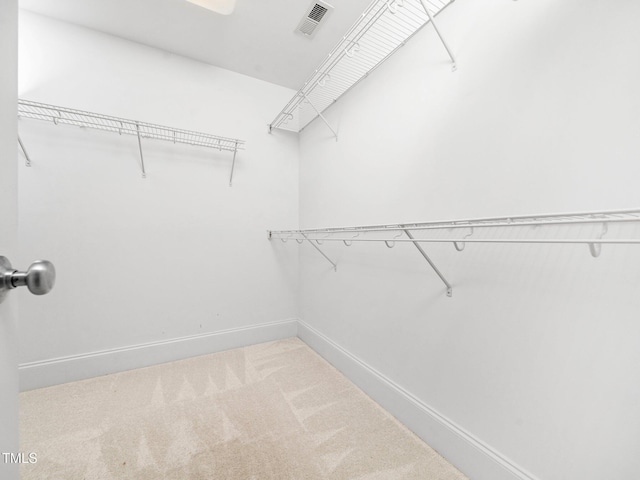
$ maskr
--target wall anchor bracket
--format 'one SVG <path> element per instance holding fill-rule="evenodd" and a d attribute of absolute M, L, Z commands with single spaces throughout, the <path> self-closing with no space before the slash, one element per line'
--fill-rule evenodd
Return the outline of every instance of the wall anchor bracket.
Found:
<path fill-rule="evenodd" d="M 452 287 L 450 283 L 446 279 L 426 253 L 417 241 L 413 241 L 414 246 L 416 247 L 435 272 L 445 285 L 447 287 L 446 294 L 448 297 L 452 297 Z M 416 240 L 407 228 L 403 228 L 403 230 L 409 239 Z"/>

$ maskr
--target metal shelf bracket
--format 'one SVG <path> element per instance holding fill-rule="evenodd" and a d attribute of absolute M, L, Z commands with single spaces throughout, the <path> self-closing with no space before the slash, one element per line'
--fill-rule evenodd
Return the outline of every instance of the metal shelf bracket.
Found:
<path fill-rule="evenodd" d="M 304 233 L 302 235 L 306 241 L 316 249 L 333 267 L 334 271 L 338 272 L 337 271 L 337 267 L 336 263 L 331 260 L 319 247 L 310 240 L 308 238 Z"/>
<path fill-rule="evenodd" d="M 234 170 L 237 152 L 237 147 L 238 145 L 236 141 L 235 145 L 235 149 L 234 150 L 230 176 L 229 184 L 230 188 L 232 185 Z"/>
<path fill-rule="evenodd" d="M 456 61 L 451 51 L 439 30 L 435 22 L 433 17 L 428 8 L 424 0 L 420 0 L 421 3 L 436 33 L 444 47 L 452 62 L 452 71 L 456 71 L 457 67 Z"/>
<path fill-rule="evenodd" d="M 141 171 L 142 173 L 142 178 L 146 178 L 146 173 L 145 169 L 143 152 L 142 147 L 140 134 L 140 130 L 139 123 L 136 122 L 136 127 L 138 143 L 139 147 Z"/>
<path fill-rule="evenodd" d="M 338 139 L 338 135 L 337 133 L 327 120 L 308 98 L 305 94 L 303 97 L 313 109 L 331 131 L 335 138 L 337 142 Z"/>
<path fill-rule="evenodd" d="M 29 156 L 24 146 L 19 134 L 18 135 L 18 142 L 21 149 L 25 157 L 25 166 L 27 167 L 31 167 L 31 161 Z"/>
<path fill-rule="evenodd" d="M 446 294 L 448 297 L 452 297 L 452 287 L 450 283 L 446 279 L 426 253 L 417 241 L 412 241 L 414 245 L 429 264 L 434 271 L 446 286 Z M 414 240 L 415 239 L 408 229 L 403 229 L 403 230 L 409 239 Z"/>
<path fill-rule="evenodd" d="M 305 240 L 312 246 L 332 265 L 335 272 L 337 272 L 337 264 L 330 259 L 318 246 L 314 243 L 303 233 L 301 233 L 302 239 L 296 239 L 296 242 L 299 244 L 303 243 Z M 273 237 L 273 232 L 268 230 L 268 240 L 271 241 Z M 285 243 L 292 235 L 288 237 L 279 237 Z M 317 243 L 321 242 L 316 241 Z"/>

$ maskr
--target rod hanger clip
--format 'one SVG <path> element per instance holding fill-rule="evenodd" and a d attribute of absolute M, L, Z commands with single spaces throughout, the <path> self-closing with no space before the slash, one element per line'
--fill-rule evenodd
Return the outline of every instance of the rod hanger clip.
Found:
<path fill-rule="evenodd" d="M 352 41 L 350 47 L 345 50 L 345 54 L 350 58 L 353 58 L 356 53 L 360 50 L 360 47 L 359 43 Z"/>
<path fill-rule="evenodd" d="M 467 244 L 463 241 L 454 241 L 453 243 L 455 248 L 458 252 L 462 252 Z M 463 237 L 463 240 L 472 236 L 474 232 L 474 228 L 470 226 L 470 232 Z"/>
<path fill-rule="evenodd" d="M 324 243 L 324 239 L 329 238 L 330 234 L 326 234 L 323 238 L 323 239 L 315 239 L 315 241 L 317 244 L 318 245 L 322 245 Z"/>
<path fill-rule="evenodd" d="M 317 81 L 317 85 L 321 87 L 323 87 L 326 85 L 327 81 L 331 81 L 331 77 L 329 73 L 326 73 Z"/>
<path fill-rule="evenodd" d="M 294 234 L 290 234 L 285 237 L 281 237 L 281 241 L 284 243 L 286 243 L 293 235 Z"/>
<path fill-rule="evenodd" d="M 602 244 L 594 242 L 595 243 L 588 243 L 589 247 L 592 257 L 596 258 L 600 256 L 602 248 Z M 606 234 L 608 231 L 608 225 L 606 222 L 602 224 L 602 229 L 600 235 L 599 233 L 598 239 L 602 239 Z"/>
<path fill-rule="evenodd" d="M 385 244 L 388 248 L 392 248 L 395 246 L 396 242 L 393 240 L 389 241 L 385 240 L 384 242 Z M 395 236 L 394 235 L 394 239 L 396 239 L 402 236 L 404 234 L 401 232 Z"/>
<path fill-rule="evenodd" d="M 352 246 L 353 242 L 354 241 L 350 241 L 344 240 L 343 243 L 348 247 Z M 359 235 L 361 234 L 357 233 L 351 238 L 355 238 L 359 237 Z"/>
<path fill-rule="evenodd" d="M 398 8 L 404 6 L 404 0 L 387 0 L 386 5 L 390 13 L 394 15 L 398 12 Z"/>

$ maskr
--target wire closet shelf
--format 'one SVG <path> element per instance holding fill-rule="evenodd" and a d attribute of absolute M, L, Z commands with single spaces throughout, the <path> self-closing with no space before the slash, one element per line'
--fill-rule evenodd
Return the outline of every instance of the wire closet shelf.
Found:
<path fill-rule="evenodd" d="M 61 124 L 93 129 L 126 135 L 135 136 L 139 139 L 152 139 L 168 141 L 173 143 L 190 145 L 211 148 L 216 150 L 234 152 L 234 164 L 237 151 L 243 149 L 245 142 L 242 140 L 160 125 L 85 111 L 19 99 L 18 104 L 18 118 L 27 118 L 51 122 L 57 125 Z M 20 139 L 18 139 L 27 159 L 27 166 L 31 165 L 30 160 Z M 143 177 L 145 176 L 142 152 L 142 144 L 139 142 L 142 165 Z"/>
<path fill-rule="evenodd" d="M 139 134 L 143 138 L 159 139 L 176 143 L 207 147 L 232 152 L 243 148 L 245 141 L 213 135 L 205 133 L 186 130 L 105 115 L 29 101 L 21 99 L 18 102 L 18 117 L 35 119 L 52 122 L 56 124 L 65 124 L 136 136 Z"/>
<path fill-rule="evenodd" d="M 273 128 L 299 132 L 315 119 L 322 116 L 322 112 L 334 103 L 343 95 L 367 76 L 394 53 L 447 6 L 454 0 L 374 0 L 299 90 L 269 125 L 270 132 Z"/>
<path fill-rule="evenodd" d="M 346 246 L 352 246 L 354 242 L 384 242 L 387 247 L 392 248 L 398 243 L 411 243 L 417 248 L 447 287 L 447 294 L 451 296 L 452 287 L 425 252 L 421 244 L 438 243 L 451 243 L 457 251 L 463 251 L 467 243 L 504 244 L 580 244 L 587 245 L 592 256 L 599 257 L 603 244 L 632 245 L 640 244 L 640 209 L 502 217 L 362 226 L 320 228 L 316 229 L 268 231 L 268 239 L 279 239 L 284 242 L 292 239 L 300 243 L 308 242 L 326 258 L 336 270 L 336 265 L 319 247 L 325 242 L 341 242 Z"/>

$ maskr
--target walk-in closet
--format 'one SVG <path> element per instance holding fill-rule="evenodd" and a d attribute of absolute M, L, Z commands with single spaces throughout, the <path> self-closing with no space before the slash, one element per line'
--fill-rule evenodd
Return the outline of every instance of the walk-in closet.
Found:
<path fill-rule="evenodd" d="M 0 396 L 0 479 L 6 480 L 640 480 L 640 89 L 640 2 L 577 0 L 3 0 L 0 4 Z"/>

